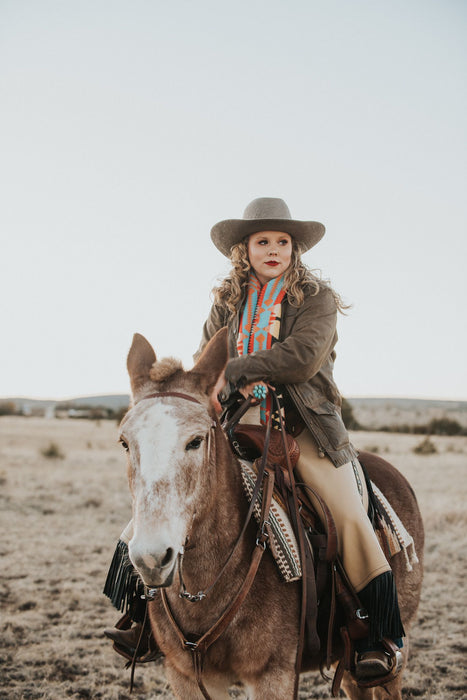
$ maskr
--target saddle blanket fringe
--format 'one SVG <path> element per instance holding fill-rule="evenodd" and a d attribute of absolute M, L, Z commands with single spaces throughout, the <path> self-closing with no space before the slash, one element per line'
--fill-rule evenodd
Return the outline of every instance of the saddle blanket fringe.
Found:
<path fill-rule="evenodd" d="M 407 572 L 412 571 L 415 564 L 419 563 L 415 548 L 413 537 L 409 534 L 389 502 L 377 486 L 371 481 L 372 490 L 380 506 L 380 512 L 383 517 L 380 522 L 381 527 L 377 527 L 375 531 L 378 537 L 383 550 L 389 559 L 402 550 L 405 558 Z"/>

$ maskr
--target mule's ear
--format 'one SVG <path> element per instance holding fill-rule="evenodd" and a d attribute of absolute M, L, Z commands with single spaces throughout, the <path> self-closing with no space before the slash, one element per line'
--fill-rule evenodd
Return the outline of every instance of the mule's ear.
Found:
<path fill-rule="evenodd" d="M 156 355 L 151 345 L 142 335 L 135 333 L 133 337 L 133 341 L 127 359 L 127 367 L 130 378 L 131 387 L 133 396 L 135 396 L 141 387 L 150 380 L 149 374 L 152 366 L 156 360 Z"/>
<path fill-rule="evenodd" d="M 228 330 L 226 326 L 216 333 L 206 346 L 196 364 L 189 373 L 199 376 L 202 387 L 208 395 L 211 392 L 227 363 L 228 359 L 228 348 L 227 344 Z"/>

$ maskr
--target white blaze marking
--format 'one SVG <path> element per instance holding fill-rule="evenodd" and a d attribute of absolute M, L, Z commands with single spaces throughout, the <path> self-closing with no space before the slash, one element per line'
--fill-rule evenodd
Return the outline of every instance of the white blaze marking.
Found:
<path fill-rule="evenodd" d="M 139 471 L 148 488 L 160 480 L 169 478 L 175 474 L 173 463 L 176 453 L 180 448 L 180 438 L 176 418 L 173 414 L 175 410 L 170 406 L 163 406 L 159 404 L 146 409 L 144 416 L 140 418 L 136 433 L 136 439 L 139 446 L 140 458 Z"/>

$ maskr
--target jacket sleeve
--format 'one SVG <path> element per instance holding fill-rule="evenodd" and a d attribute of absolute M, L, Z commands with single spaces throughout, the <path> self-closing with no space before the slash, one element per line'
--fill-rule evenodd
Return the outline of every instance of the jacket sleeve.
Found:
<path fill-rule="evenodd" d="M 207 319 L 203 327 L 201 341 L 198 349 L 193 356 L 194 363 L 200 358 L 202 352 L 209 341 L 215 334 L 215 333 L 226 325 L 225 313 L 221 306 L 213 304 Z"/>
<path fill-rule="evenodd" d="M 225 372 L 226 376 L 234 385 L 239 386 L 258 380 L 282 384 L 299 383 L 309 380 L 320 370 L 332 351 L 337 340 L 336 324 L 337 320 L 337 307 L 331 290 L 324 288 L 317 295 L 308 297 L 298 312 L 290 335 L 281 342 L 277 342 L 269 349 L 232 359 L 228 362 Z"/>

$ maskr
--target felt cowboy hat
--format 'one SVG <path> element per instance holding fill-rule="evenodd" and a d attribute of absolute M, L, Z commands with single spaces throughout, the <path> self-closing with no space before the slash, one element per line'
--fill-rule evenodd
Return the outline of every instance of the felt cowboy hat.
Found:
<path fill-rule="evenodd" d="M 288 206 L 283 199 L 277 198 L 271 198 L 261 197 L 253 200 L 246 208 L 242 219 L 231 219 L 220 221 L 211 228 L 211 239 L 215 245 L 225 256 L 229 257 L 232 246 L 240 242 L 245 236 L 262 231 L 279 231 L 289 233 L 298 243 L 302 254 L 318 243 L 325 233 L 325 228 L 320 222 L 292 220 Z"/>

